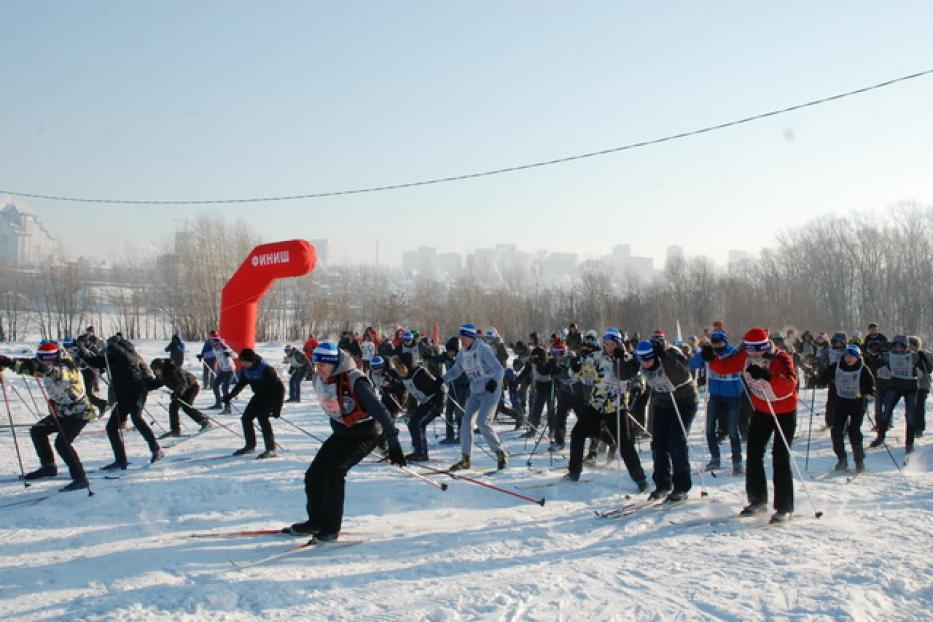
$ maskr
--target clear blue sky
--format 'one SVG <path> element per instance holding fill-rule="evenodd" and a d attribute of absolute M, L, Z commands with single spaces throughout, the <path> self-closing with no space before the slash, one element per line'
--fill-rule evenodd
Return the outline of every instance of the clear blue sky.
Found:
<path fill-rule="evenodd" d="M 608 147 L 729 120 L 933 67 L 933 3 L 783 2 L 779 3 L 491 2 L 160 2 L 3 2 L 0 11 L 0 188 L 50 194 L 142 198 L 208 198 L 302 193 L 391 183 L 476 171 Z M 772 242 L 774 233 L 821 213 L 877 210 L 905 198 L 933 204 L 933 76 L 873 93 L 726 131 L 592 160 L 480 180 L 356 197 L 215 208 L 214 212 L 245 220 L 267 239 L 329 237 L 336 259 L 371 260 L 377 238 L 383 262 L 398 263 L 401 251 L 424 243 L 459 252 L 499 242 L 585 254 L 606 253 L 617 243 L 630 242 L 635 254 L 660 256 L 669 242 L 723 261 L 727 248 L 753 250 Z M 93 206 L 33 200 L 29 203 L 73 254 L 121 253 L 128 241 L 154 245 L 166 240 L 179 220 L 206 210 L 200 207 Z"/>

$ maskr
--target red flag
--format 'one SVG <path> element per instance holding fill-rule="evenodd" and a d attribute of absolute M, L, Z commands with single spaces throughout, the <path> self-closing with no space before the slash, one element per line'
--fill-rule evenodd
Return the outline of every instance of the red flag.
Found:
<path fill-rule="evenodd" d="M 439 324 L 437 320 L 435 320 L 433 328 L 433 332 L 432 336 L 434 344 L 438 344 L 440 341 Z"/>

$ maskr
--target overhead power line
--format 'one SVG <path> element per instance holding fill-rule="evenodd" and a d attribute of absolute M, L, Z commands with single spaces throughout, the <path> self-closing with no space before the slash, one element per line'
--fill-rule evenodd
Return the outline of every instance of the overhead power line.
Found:
<path fill-rule="evenodd" d="M 402 183 L 323 192 L 260 197 L 182 200 L 123 199 L 78 197 L 16 191 L 0 189 L 0 193 L 19 197 L 83 203 L 147 205 L 194 205 L 252 203 L 312 199 L 397 190 L 479 178 L 550 166 L 627 151 L 713 132 L 862 94 L 933 74 L 933 68 L 894 78 L 875 84 L 794 105 L 701 128 L 661 137 L 600 150 L 512 166 L 430 179 Z"/>

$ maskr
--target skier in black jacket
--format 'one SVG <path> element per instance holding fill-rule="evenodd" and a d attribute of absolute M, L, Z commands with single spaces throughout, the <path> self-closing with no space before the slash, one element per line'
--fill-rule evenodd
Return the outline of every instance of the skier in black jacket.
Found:
<path fill-rule="evenodd" d="M 106 427 L 109 440 L 113 450 L 115 461 L 101 469 L 106 470 L 126 469 L 129 464 L 121 433 L 128 417 L 146 441 L 151 453 L 150 464 L 158 461 L 164 455 L 153 433 L 142 414 L 146 402 L 151 372 L 143 359 L 136 353 L 134 345 L 118 333 L 107 340 L 106 346 L 101 354 L 95 355 L 85 348 L 80 348 L 81 356 L 90 366 L 105 369 L 110 377 L 111 387 L 116 403 Z"/>
<path fill-rule="evenodd" d="M 823 370 L 819 379 L 820 384 L 833 383 L 836 399 L 831 432 L 834 452 L 837 457 L 836 471 L 847 470 L 848 463 L 844 445 L 844 435 L 847 428 L 857 472 L 864 471 L 864 452 L 861 426 L 866 411 L 867 401 L 875 395 L 874 378 L 869 367 L 863 360 L 861 350 L 858 346 L 853 344 L 846 347 L 842 357 L 838 362 Z"/>
<path fill-rule="evenodd" d="M 388 412 L 378 398 L 369 380 L 356 366 L 351 356 L 331 342 L 323 342 L 315 349 L 312 359 L 317 367 L 318 375 L 314 382 L 314 388 L 323 409 L 330 417 L 333 434 L 322 444 L 305 475 L 308 521 L 287 526 L 283 531 L 296 534 L 314 535 L 315 540 L 324 542 L 337 540 L 342 524 L 346 473 L 376 447 L 378 438 L 385 432 L 389 448 L 389 459 L 394 465 L 405 466 L 405 459 L 397 437 L 398 433 Z"/>
<path fill-rule="evenodd" d="M 232 391 L 224 400 L 224 407 L 241 392 L 246 385 L 250 386 L 254 394 L 248 403 L 241 417 L 245 442 L 245 446 L 235 451 L 233 455 L 243 455 L 253 453 L 256 447 L 256 438 L 253 420 L 258 420 L 262 432 L 265 450 L 257 456 L 257 460 L 276 457 L 274 433 L 269 417 L 279 418 L 285 396 L 285 388 L 274 369 L 266 363 L 251 349 L 247 348 L 242 350 L 239 356 L 242 367 L 239 380 Z"/>
<path fill-rule="evenodd" d="M 164 386 L 172 391 L 169 410 L 170 431 L 164 434 L 158 438 L 176 437 L 180 436 L 180 423 L 178 413 L 180 408 L 199 425 L 202 431 L 212 426 L 210 420 L 199 411 L 193 407 L 194 401 L 199 393 L 200 387 L 194 375 L 187 371 L 176 366 L 173 361 L 165 358 L 156 358 L 151 361 L 150 366 L 155 377 L 148 384 L 148 390 L 152 391 Z"/>
<path fill-rule="evenodd" d="M 425 367 L 420 364 L 413 363 L 411 354 L 406 352 L 398 356 L 395 363 L 395 368 L 408 392 L 409 396 L 417 403 L 416 407 L 410 412 L 408 426 L 413 446 L 413 452 L 406 456 L 406 461 L 428 461 L 428 447 L 426 429 L 429 423 L 435 419 L 440 413 L 446 397 L 443 382 L 431 374 Z"/>

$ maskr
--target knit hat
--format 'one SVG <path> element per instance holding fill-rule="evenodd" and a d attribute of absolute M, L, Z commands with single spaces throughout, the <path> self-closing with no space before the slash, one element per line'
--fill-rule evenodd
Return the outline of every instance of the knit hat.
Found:
<path fill-rule="evenodd" d="M 843 355 L 851 355 L 855 357 L 860 359 L 862 356 L 861 350 L 858 345 L 853 344 L 848 346 L 844 350 Z"/>
<path fill-rule="evenodd" d="M 722 322 L 720 321 L 714 321 L 713 324 L 714 329 L 724 330 L 724 326 Z"/>
<path fill-rule="evenodd" d="M 566 354 L 567 350 L 565 343 L 561 340 L 558 340 L 552 344 L 551 350 L 552 354 L 557 355 L 561 355 Z"/>
<path fill-rule="evenodd" d="M 406 331 L 401 335 L 401 339 L 404 343 L 406 341 L 410 341 L 414 340 L 414 334 L 410 331 Z"/>
<path fill-rule="evenodd" d="M 44 362 L 50 362 L 60 359 L 61 349 L 58 343 L 54 341 L 46 341 L 39 345 L 36 351 L 36 360 Z"/>
<path fill-rule="evenodd" d="M 895 345 L 901 345 L 907 348 L 908 346 L 908 341 L 906 335 L 896 335 L 892 342 Z"/>
<path fill-rule="evenodd" d="M 239 355 L 239 359 L 243 362 L 256 363 L 261 360 L 260 356 L 253 350 L 249 348 L 244 348 Z"/>
<path fill-rule="evenodd" d="M 210 337 L 213 338 L 219 338 L 220 336 L 217 330 L 211 330 L 209 334 Z"/>
<path fill-rule="evenodd" d="M 499 336 L 499 334 L 496 328 L 492 327 L 486 331 L 485 336 L 487 338 L 494 338 Z"/>
<path fill-rule="evenodd" d="M 613 341 L 619 345 L 622 345 L 623 341 L 623 337 L 621 331 L 616 328 L 608 328 L 602 337 L 603 342 L 609 341 Z"/>
<path fill-rule="evenodd" d="M 654 359 L 656 355 L 654 349 L 654 344 L 650 341 L 645 340 L 638 343 L 635 354 L 639 361 L 646 361 Z"/>
<path fill-rule="evenodd" d="M 477 333 L 477 329 L 474 323 L 465 323 L 460 326 L 459 331 L 460 336 L 472 338 L 476 339 Z"/>
<path fill-rule="evenodd" d="M 713 331 L 710 337 L 710 342 L 722 342 L 728 344 L 729 340 L 728 336 L 725 331 L 718 329 Z"/>
<path fill-rule="evenodd" d="M 755 327 L 747 331 L 743 338 L 744 344 L 744 349 L 748 352 L 768 352 L 771 348 L 771 343 L 767 329 Z"/>
<path fill-rule="evenodd" d="M 371 360 L 370 364 L 373 370 L 381 369 L 385 367 L 385 363 L 384 359 L 380 356 L 374 356 Z"/>
<path fill-rule="evenodd" d="M 910 346 L 919 349 L 922 344 L 921 340 L 919 336 L 913 336 L 913 335 L 908 337 L 908 341 Z"/>
<path fill-rule="evenodd" d="M 657 329 L 653 331 L 651 336 L 651 340 L 659 339 L 660 340 L 664 340 L 665 338 L 665 334 L 663 330 L 661 329 Z"/>
<path fill-rule="evenodd" d="M 599 348 L 598 337 L 597 332 L 593 329 L 588 329 L 584 334 L 582 341 L 583 344 L 590 346 L 594 348 Z"/>
<path fill-rule="evenodd" d="M 830 341 L 831 345 L 840 344 L 844 346 L 846 344 L 847 340 L 845 333 L 839 332 L 835 332 Z"/>
<path fill-rule="evenodd" d="M 338 346 L 331 342 L 321 342 L 314 350 L 312 354 L 312 359 L 314 363 L 321 363 L 337 365 L 340 359 Z"/>

